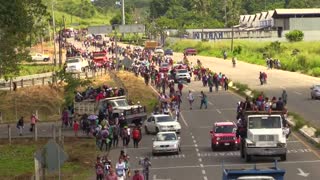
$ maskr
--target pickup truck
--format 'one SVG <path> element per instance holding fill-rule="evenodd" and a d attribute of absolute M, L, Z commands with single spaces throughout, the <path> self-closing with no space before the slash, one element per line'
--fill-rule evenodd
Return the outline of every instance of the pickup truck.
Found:
<path fill-rule="evenodd" d="M 213 127 L 213 130 L 210 131 L 211 137 L 211 147 L 212 151 L 214 151 L 220 147 L 223 147 L 230 148 L 238 150 L 239 149 L 240 139 L 240 138 L 236 136 L 236 131 L 237 127 L 235 123 L 231 122 L 216 122 Z"/>
<path fill-rule="evenodd" d="M 84 72 L 88 67 L 89 69 L 89 65 L 88 61 L 81 57 L 69 57 L 66 61 L 66 72 L 69 73 L 79 73 Z"/>
<path fill-rule="evenodd" d="M 129 105 L 126 99 L 126 96 L 116 96 L 118 97 L 113 97 L 101 99 L 98 103 L 94 100 L 84 100 L 80 102 L 74 102 L 74 109 L 75 113 L 77 113 L 81 115 L 84 114 L 97 114 L 101 111 L 107 110 L 107 106 L 109 103 L 112 107 L 113 111 L 113 117 L 119 117 L 121 113 L 123 113 L 129 125 L 130 124 L 141 125 L 143 122 L 147 117 L 146 107 L 145 106 L 137 105 Z"/>
<path fill-rule="evenodd" d="M 275 160 L 275 166 L 267 169 L 257 169 L 255 165 L 253 169 L 224 169 L 223 172 L 222 180 L 283 180 L 284 178 L 285 172 L 286 171 L 277 167 L 277 163 Z"/>
<path fill-rule="evenodd" d="M 42 54 L 38 53 L 32 56 L 32 58 L 33 61 L 42 61 L 46 62 L 50 60 L 50 57 L 47 55 Z"/>
<path fill-rule="evenodd" d="M 274 111 L 270 112 L 262 111 L 244 111 L 244 120 L 238 124 L 237 134 L 241 136 L 240 154 L 242 158 L 245 158 L 246 162 L 249 162 L 253 156 L 279 156 L 282 161 L 285 161 L 287 156 L 287 149 L 286 134 L 284 128 L 283 111 Z"/>
<path fill-rule="evenodd" d="M 98 52 L 93 52 L 93 61 L 95 66 L 97 67 L 101 67 L 105 66 L 108 61 L 107 54 L 107 52 L 105 51 L 100 51 Z"/>

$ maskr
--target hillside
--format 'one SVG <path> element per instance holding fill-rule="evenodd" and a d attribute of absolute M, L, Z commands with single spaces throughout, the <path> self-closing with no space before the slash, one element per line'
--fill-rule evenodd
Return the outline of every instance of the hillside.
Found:
<path fill-rule="evenodd" d="M 111 19 L 115 14 L 116 13 L 112 11 L 104 12 L 100 9 L 92 4 L 90 0 L 55 0 L 55 2 L 53 6 L 55 16 L 57 24 L 62 23 L 62 19 L 63 15 L 65 18 L 65 22 L 67 26 L 76 26 L 85 27 L 89 25 L 109 24 Z M 52 15 L 52 0 L 42 0 L 44 5 L 45 4 L 48 8 L 48 12 Z"/>

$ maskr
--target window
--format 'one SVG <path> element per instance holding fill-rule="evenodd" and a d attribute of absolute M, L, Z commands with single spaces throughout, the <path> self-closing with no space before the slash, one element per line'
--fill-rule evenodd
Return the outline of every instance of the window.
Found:
<path fill-rule="evenodd" d="M 157 120 L 157 122 L 170 122 L 174 121 L 172 117 L 170 116 L 160 116 L 156 118 Z"/>
<path fill-rule="evenodd" d="M 249 121 L 249 129 L 266 129 L 277 128 L 281 128 L 281 122 L 282 122 L 280 117 L 264 116 L 262 117 L 250 117 L 248 121 Z"/>
<path fill-rule="evenodd" d="M 236 129 L 235 126 L 231 125 L 227 125 L 223 126 L 216 126 L 215 129 L 215 131 L 213 132 L 218 133 L 235 133 Z"/>
<path fill-rule="evenodd" d="M 129 106 L 126 100 L 117 100 L 116 102 L 118 106 Z"/>
<path fill-rule="evenodd" d="M 167 134 L 158 134 L 157 137 L 157 141 L 166 141 L 177 140 L 177 138 L 175 134 L 173 133 L 169 133 Z"/>
<path fill-rule="evenodd" d="M 77 63 L 81 61 L 78 59 L 69 59 L 65 62 L 68 63 Z"/>

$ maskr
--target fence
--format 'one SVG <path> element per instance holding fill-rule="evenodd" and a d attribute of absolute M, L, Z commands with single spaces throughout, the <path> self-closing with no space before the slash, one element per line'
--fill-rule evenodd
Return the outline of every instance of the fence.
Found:
<path fill-rule="evenodd" d="M 51 82 L 56 82 L 56 76 L 54 72 L 51 72 L 47 73 L 39 74 L 27 76 L 23 76 L 8 80 L 8 81 L 1 79 L 0 80 L 0 89 L 5 90 L 10 90 L 10 91 L 14 90 L 18 88 L 21 88 L 29 86 L 40 85 L 47 85 L 53 83 Z M 97 69 L 99 70 L 85 72 L 79 73 L 75 73 L 74 75 L 79 78 L 90 78 L 98 76 L 102 76 L 107 74 L 107 69 Z"/>

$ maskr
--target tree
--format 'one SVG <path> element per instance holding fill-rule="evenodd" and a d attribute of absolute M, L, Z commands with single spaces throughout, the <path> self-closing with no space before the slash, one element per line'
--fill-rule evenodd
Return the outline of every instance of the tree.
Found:
<path fill-rule="evenodd" d="M 294 30 L 292 31 L 291 31 L 285 34 L 286 39 L 290 42 L 295 42 L 302 41 L 304 37 L 304 33 L 302 31 L 298 30 Z"/>
<path fill-rule="evenodd" d="M 47 15 L 46 11 L 46 7 L 41 3 L 41 0 L 15 0 L 14 2 L 10 1 L 2 1 L 0 4 L 1 15 L 0 16 L 0 50 L 1 48 L 0 57 L 0 77 L 4 76 L 7 80 L 9 76 L 16 76 L 19 72 L 19 68 L 18 64 L 24 60 L 30 59 L 29 51 L 27 49 L 32 39 L 32 35 L 34 32 L 38 32 L 38 29 L 34 29 L 36 22 L 41 22 L 42 17 Z M 37 25 L 38 28 L 41 25 Z"/>

